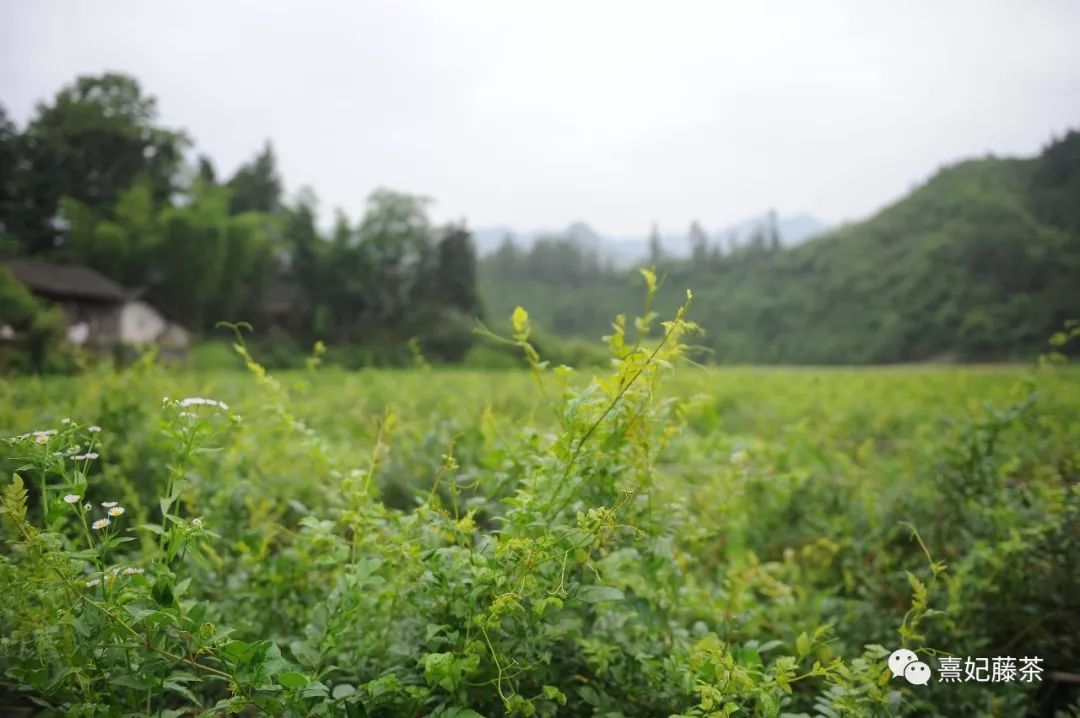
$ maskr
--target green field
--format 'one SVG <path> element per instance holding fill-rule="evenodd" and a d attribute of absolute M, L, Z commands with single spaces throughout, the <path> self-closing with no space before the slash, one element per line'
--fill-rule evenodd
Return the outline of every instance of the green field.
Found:
<path fill-rule="evenodd" d="M 869 369 L 703 369 L 679 360 L 678 326 L 660 348 L 618 347 L 610 370 L 480 372 L 448 370 L 253 372 L 179 373 L 148 364 L 66 378 L 19 378 L 0 384 L 0 437 L 57 429 L 0 445 L 7 475 L 0 538 L 0 713 L 23 707 L 65 715 L 199 715 L 220 713 L 365 716 L 1044 715 L 1076 709 L 1075 683 L 1054 678 L 1080 663 L 1080 535 L 1080 373 L 1066 367 L 904 367 Z M 940 655 L 1042 657 L 1042 681 L 945 684 L 936 680 Z M 914 649 L 936 674 L 926 687 L 891 678 L 885 658 L 900 646 Z M 116 501 L 125 511 L 97 530 L 104 501 Z M 181 406 L 184 397 L 209 397 L 228 406 Z"/>

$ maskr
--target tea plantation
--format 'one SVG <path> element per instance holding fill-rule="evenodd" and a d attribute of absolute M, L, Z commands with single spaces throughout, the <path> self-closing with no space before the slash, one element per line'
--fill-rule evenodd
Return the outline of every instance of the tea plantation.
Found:
<path fill-rule="evenodd" d="M 611 367 L 593 371 L 546 365 L 530 348 L 528 317 L 520 311 L 511 337 L 532 369 L 498 372 L 429 369 L 346 372 L 328 369 L 269 374 L 239 345 L 246 368 L 210 374 L 169 370 L 148 362 L 66 378 L 18 378 L 0 384 L 0 453 L 4 469 L 0 533 L 0 714 L 90 716 L 154 715 L 423 716 L 964 716 L 1077 715 L 1080 637 L 1080 373 L 1066 366 L 842 369 L 705 369 L 682 358 L 694 328 L 681 313 L 660 327 L 662 338 L 639 344 L 617 327 L 609 341 Z M 1039 658 L 1040 673 L 981 681 L 962 669 L 966 658 Z M 892 675 L 887 656 L 899 647 L 912 650 L 934 675 L 925 686 Z M 941 658 L 961 658 L 960 681 L 941 681 Z"/>

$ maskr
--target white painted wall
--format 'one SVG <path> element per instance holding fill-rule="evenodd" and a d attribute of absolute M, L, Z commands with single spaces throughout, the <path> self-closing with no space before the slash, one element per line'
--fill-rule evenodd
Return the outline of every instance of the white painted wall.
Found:
<path fill-rule="evenodd" d="M 125 303 L 121 309 L 120 318 L 120 338 L 123 343 L 142 344 L 155 342 L 167 329 L 167 321 L 152 306 L 140 300 L 132 300 Z"/>
<path fill-rule="evenodd" d="M 168 323 L 166 331 L 159 337 L 159 342 L 162 347 L 169 349 L 182 349 L 186 348 L 189 342 L 189 335 L 187 331 L 178 325 L 173 323 Z"/>

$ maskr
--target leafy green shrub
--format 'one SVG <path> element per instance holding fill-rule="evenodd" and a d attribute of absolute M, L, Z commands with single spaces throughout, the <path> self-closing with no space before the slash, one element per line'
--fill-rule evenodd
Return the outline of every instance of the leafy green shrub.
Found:
<path fill-rule="evenodd" d="M 0 339 L 0 373 L 17 371 L 26 372 L 64 371 L 71 368 L 70 358 L 59 350 L 64 334 L 64 320 L 60 308 L 46 306 L 36 298 L 4 268 L 0 266 L 0 326 L 10 328 L 16 335 L 9 340 Z"/>
<path fill-rule="evenodd" d="M 529 377 L 429 370 L 347 373 L 270 375 L 240 342 L 234 347 L 252 375 L 245 384 L 208 384 L 150 366 L 61 382 L 20 384 L 3 404 L 0 426 L 40 426 L 47 415 L 57 430 L 20 434 L 4 447 L 17 475 L 4 490 L 0 523 L 0 704 L 31 701 L 46 713 L 82 715 L 268 713 L 275 715 L 604 716 L 1021 714 L 1068 706 L 1068 691 L 1053 695 L 1028 684 L 911 687 L 891 680 L 884 658 L 902 644 L 925 656 L 1032 651 L 1059 666 L 1075 660 L 1075 634 L 1053 628 L 1076 583 L 1067 565 L 1075 544 L 1076 470 L 1080 429 L 1075 374 L 1050 366 L 1012 392 L 980 375 L 705 373 L 672 375 L 694 330 L 683 307 L 649 340 L 656 317 L 648 310 L 631 326 L 617 320 L 608 341 L 611 369 L 593 378 L 542 361 L 527 313 L 517 310 L 504 343 L 524 354 Z M 55 407 L 102 424 L 55 420 Z M 972 406 L 972 397 L 992 397 L 1005 408 Z"/>

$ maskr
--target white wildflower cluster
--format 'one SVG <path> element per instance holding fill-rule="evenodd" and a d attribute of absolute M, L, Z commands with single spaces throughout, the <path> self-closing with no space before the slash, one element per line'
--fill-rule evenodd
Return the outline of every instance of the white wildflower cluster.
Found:
<path fill-rule="evenodd" d="M 44 445 L 48 443 L 52 437 L 58 434 L 57 429 L 47 429 L 45 430 L 37 430 L 12 437 L 8 439 L 9 443 L 19 443 L 30 440 L 40 445 Z M 70 418 L 63 418 L 59 423 L 66 429 L 77 426 Z M 87 431 L 94 434 L 101 432 L 101 426 L 93 425 L 87 428 Z"/>
<path fill-rule="evenodd" d="M 81 498 L 81 495 L 72 494 L 68 494 L 63 497 L 63 502 L 70 504 L 75 504 L 79 502 Z"/>
<path fill-rule="evenodd" d="M 226 403 L 212 399 L 201 397 L 189 397 L 179 401 L 179 406 L 185 408 L 203 406 L 207 406 L 227 411 L 229 406 Z"/>
<path fill-rule="evenodd" d="M 37 444 L 42 445 L 47 444 L 51 437 L 57 434 L 56 429 L 51 429 L 47 430 L 41 430 L 30 433 Z"/>
<path fill-rule="evenodd" d="M 144 574 L 144 569 L 140 567 L 130 566 L 122 569 L 119 567 L 115 566 L 108 569 L 103 576 L 96 576 L 85 581 L 85 587 L 93 587 L 101 585 L 103 577 L 111 582 L 116 580 L 119 576 L 130 576 Z"/>
<path fill-rule="evenodd" d="M 95 530 L 102 530 L 111 525 L 111 518 L 119 517 L 125 513 L 125 508 L 121 506 L 115 501 L 104 501 L 99 505 L 107 511 L 108 516 L 94 521 L 90 526 Z M 74 503 L 78 501 L 79 497 L 75 496 L 72 502 L 67 500 L 74 495 L 70 495 L 63 500 Z M 90 511 L 93 507 L 88 503 L 83 506 L 85 511 Z"/>

